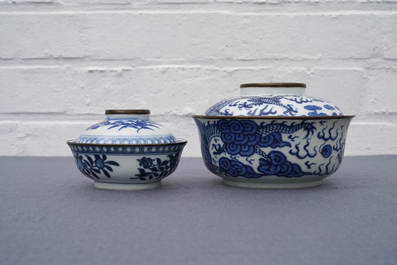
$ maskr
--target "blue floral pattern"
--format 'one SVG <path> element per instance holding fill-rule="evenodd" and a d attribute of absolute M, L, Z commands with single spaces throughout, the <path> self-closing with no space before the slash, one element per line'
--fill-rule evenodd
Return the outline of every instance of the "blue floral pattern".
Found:
<path fill-rule="evenodd" d="M 93 130 L 97 129 L 101 127 L 108 127 L 107 130 L 114 129 L 112 128 L 117 128 L 118 130 L 119 131 L 126 128 L 132 128 L 137 130 L 138 133 L 141 129 L 146 130 L 151 130 L 158 129 L 162 126 L 160 124 L 153 122 L 149 121 L 151 120 L 133 119 L 126 120 L 126 119 L 121 120 L 113 119 L 109 119 L 102 122 L 93 125 L 88 128 L 87 131 L 89 130 Z"/>
<path fill-rule="evenodd" d="M 75 162 L 79 170 L 85 175 L 90 178 L 94 178 L 99 179 L 101 178 L 97 175 L 104 174 L 107 178 L 111 178 L 111 176 L 109 172 L 113 172 L 113 166 L 120 166 L 117 162 L 113 161 L 109 161 L 107 160 L 107 156 L 103 154 L 103 155 L 94 154 L 93 158 L 89 155 L 84 155 L 84 156 L 78 153 L 74 153 Z"/>
<path fill-rule="evenodd" d="M 73 154 L 76 165 L 80 172 L 97 183 L 128 184 L 134 184 L 141 185 L 160 181 L 174 172 L 177 167 L 184 147 L 188 141 L 178 138 L 176 143 L 152 145 L 119 145 L 83 144 L 79 143 L 75 140 L 71 140 L 67 142 Z"/>
<path fill-rule="evenodd" d="M 138 169 L 140 173 L 135 175 L 136 177 L 130 179 L 138 179 L 143 181 L 152 180 L 156 180 L 164 177 L 170 174 L 175 170 L 179 160 L 179 154 L 171 154 L 167 156 L 170 160 L 163 160 L 163 162 L 160 158 L 142 157 L 141 159 L 137 159 L 141 168 Z"/>

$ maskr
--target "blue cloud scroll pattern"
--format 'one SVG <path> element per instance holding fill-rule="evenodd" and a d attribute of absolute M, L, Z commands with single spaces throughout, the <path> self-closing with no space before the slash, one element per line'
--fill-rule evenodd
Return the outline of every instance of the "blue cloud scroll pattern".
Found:
<path fill-rule="evenodd" d="M 350 119 L 341 119 L 337 121 L 328 119 L 304 120 L 286 120 L 282 122 L 275 120 L 259 121 L 244 119 L 210 119 L 205 122 L 195 119 L 201 135 L 202 154 L 206 167 L 215 174 L 227 177 L 262 178 L 271 177 L 299 178 L 305 176 L 333 174 L 340 165 L 344 150 L 345 142 L 345 134 L 341 131 L 349 125 Z"/>
<path fill-rule="evenodd" d="M 239 161 L 234 159 L 230 159 L 226 157 L 222 157 L 219 161 L 219 168 L 221 172 L 227 176 L 236 177 L 240 176 L 244 176 L 248 178 L 257 178 L 261 177 L 261 175 L 255 172 L 251 166 L 246 165 Z"/>

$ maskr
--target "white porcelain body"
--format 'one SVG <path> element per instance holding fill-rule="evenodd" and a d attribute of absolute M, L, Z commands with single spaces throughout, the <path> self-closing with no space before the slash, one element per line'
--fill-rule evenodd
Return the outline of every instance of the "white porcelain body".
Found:
<path fill-rule="evenodd" d="M 86 144 L 78 143 L 75 139 L 67 142 L 73 154 L 77 168 L 87 177 L 95 181 L 94 186 L 100 189 L 123 190 L 137 190 L 157 188 L 161 185 L 161 180 L 173 173 L 177 167 L 184 147 L 188 141 L 181 139 L 177 139 L 176 143 L 149 145 L 118 145 L 96 144 Z"/>
<path fill-rule="evenodd" d="M 78 140 L 79 143 L 102 144 L 152 144 L 175 143 L 176 141 L 175 137 L 168 128 L 156 122 L 150 120 L 149 114 L 108 114 L 105 121 L 95 124 L 86 129 L 81 135 Z"/>
<path fill-rule="evenodd" d="M 352 118 L 351 116 L 315 118 L 265 118 L 255 117 L 251 118 L 194 116 L 200 134 L 202 157 L 207 168 L 214 174 L 223 178 L 225 184 L 233 186 L 251 188 L 268 188 L 272 189 L 285 188 L 301 188 L 317 186 L 321 184 L 323 179 L 335 173 L 342 163 L 345 147 L 348 127 Z"/>

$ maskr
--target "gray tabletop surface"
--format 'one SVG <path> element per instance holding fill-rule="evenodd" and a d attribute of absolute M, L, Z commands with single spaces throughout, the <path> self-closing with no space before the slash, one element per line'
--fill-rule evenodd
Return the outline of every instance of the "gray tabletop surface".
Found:
<path fill-rule="evenodd" d="M 361 264 L 397 264 L 397 156 L 365 156 L 361 157 L 345 157 L 341 168 L 316 188 L 289 190 L 266 190 L 235 188 L 224 185 L 220 179 L 208 171 L 200 158 L 182 158 L 178 168 L 173 174 L 164 180 L 161 189 L 141 191 L 108 191 L 94 189 L 92 180 L 83 176 L 77 169 L 72 158 L 50 157 L 0 157 L 0 264 L 219 264 Z"/>

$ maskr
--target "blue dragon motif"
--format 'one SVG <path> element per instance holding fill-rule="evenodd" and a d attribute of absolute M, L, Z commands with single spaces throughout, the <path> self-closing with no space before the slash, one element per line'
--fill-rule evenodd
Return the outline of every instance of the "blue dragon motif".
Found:
<path fill-rule="evenodd" d="M 257 132 L 262 136 L 263 136 L 276 132 L 291 134 L 297 131 L 302 129 L 307 132 L 306 136 L 303 138 L 305 139 L 311 135 L 313 134 L 316 129 L 313 124 L 314 124 L 314 122 L 308 123 L 304 121 L 296 125 L 294 121 L 291 125 L 285 125 L 286 122 L 278 123 L 274 120 L 270 124 L 266 124 L 263 122 L 261 123 L 258 131 Z"/>
<path fill-rule="evenodd" d="M 200 131 L 203 157 L 207 168 L 213 173 L 226 178 L 242 177 L 249 178 L 260 178 L 268 176 L 274 177 L 297 178 L 310 175 L 314 178 L 327 176 L 335 172 L 341 164 L 345 147 L 346 129 L 352 119 L 337 120 L 333 119 L 316 119 L 304 118 L 296 120 L 290 118 L 283 121 L 277 118 L 256 120 L 249 118 L 223 118 L 221 119 L 206 119 L 205 123 L 195 119 Z M 252 114 L 258 114 L 259 109 L 251 108 Z M 263 111 L 271 111 L 267 105 Z M 309 107 L 310 110 L 314 112 L 319 110 Z M 331 107 L 324 107 L 325 110 Z"/>
<path fill-rule="evenodd" d="M 205 113 L 205 115 L 212 116 L 229 116 L 233 115 L 233 112 L 229 112 L 229 110 L 227 110 L 224 112 L 221 111 L 223 108 L 229 105 L 235 101 L 235 99 L 225 99 L 227 100 L 223 100 L 210 107 Z"/>
<path fill-rule="evenodd" d="M 245 101 L 245 98 L 229 99 L 223 100 L 210 107 L 205 114 L 209 116 L 229 116 L 233 115 L 233 111 L 224 108 L 228 106 L 231 107 L 236 107 L 240 110 L 248 110 L 248 115 L 257 116 L 264 116 L 277 114 L 277 111 L 272 108 L 268 111 L 266 111 L 266 108 L 271 106 L 271 105 L 280 107 L 286 110 L 282 114 L 289 116 L 295 116 L 299 111 L 291 104 L 284 105 L 281 102 L 282 97 L 275 97 L 251 97 Z M 265 108 L 260 109 L 254 107 L 259 107 L 265 105 Z M 256 112 L 259 110 L 258 115 Z"/>
<path fill-rule="evenodd" d="M 308 142 L 312 139 L 310 138 L 306 140 L 306 144 L 303 148 L 306 152 L 306 154 L 305 155 L 301 155 L 299 154 L 300 150 L 299 145 L 302 143 L 300 142 L 295 145 L 296 152 L 295 152 L 292 150 L 289 151 L 290 154 L 295 156 L 299 158 L 300 159 L 305 159 L 307 157 L 313 158 L 314 157 L 317 155 L 316 147 L 315 145 L 313 149 L 314 153 L 310 153 L 308 149 L 307 151 L 307 147 L 311 144 Z"/>
<path fill-rule="evenodd" d="M 264 108 L 260 109 L 258 115 L 256 113 L 258 109 L 257 108 L 253 110 L 248 111 L 247 114 L 250 116 L 264 116 L 273 115 L 277 114 L 277 111 L 272 109 L 274 108 L 273 107 L 268 111 L 265 110 L 269 107 L 268 106 L 267 104 Z"/>
<path fill-rule="evenodd" d="M 290 134 L 299 130 L 306 130 L 306 138 L 313 134 L 316 129 L 312 123 L 303 122 L 296 124 L 294 122 L 288 125 L 284 122 L 280 123 L 273 121 L 267 124 L 263 123 L 259 125 L 252 121 L 248 120 L 233 120 L 222 120 L 206 125 L 196 120 L 196 122 L 203 137 L 201 140 L 203 145 L 202 152 L 206 166 L 212 171 L 225 174 L 234 177 L 239 175 L 252 178 L 256 178 L 269 175 L 294 177 L 298 177 L 312 174 L 309 172 L 304 172 L 299 165 L 288 161 L 283 153 L 278 151 L 273 151 L 266 153 L 260 149 L 262 147 L 281 148 L 285 146 L 291 146 L 291 144 L 282 139 L 282 134 Z M 213 165 L 210 161 L 217 162 L 216 157 L 224 153 L 229 154 L 231 157 L 236 156 L 240 156 L 248 158 L 254 154 L 258 154 L 262 157 L 259 161 L 259 165 L 257 169 L 260 173 L 256 173 L 249 165 L 245 165 L 236 159 L 229 159 L 225 157 L 220 158 L 218 167 Z M 211 147 L 214 157 L 212 157 L 209 151 L 209 145 L 214 137 L 215 139 Z M 216 137 L 220 137 L 224 145 L 219 144 Z M 252 165 L 253 159 L 247 162 Z M 310 154 L 311 158 L 314 155 Z"/>
<path fill-rule="evenodd" d="M 254 106 L 260 106 L 266 104 L 266 108 L 269 105 L 274 105 L 285 109 L 284 113 L 282 114 L 294 116 L 297 112 L 298 112 L 296 108 L 294 108 L 292 104 L 288 104 L 286 105 L 282 104 L 280 100 L 281 100 L 282 97 L 251 97 L 248 101 L 241 104 L 239 106 L 240 109 L 245 108 L 251 108 Z M 268 113 L 264 113 L 264 112 L 259 114 L 259 116 L 265 115 Z M 278 112 L 270 112 L 269 114 L 275 114 Z"/>
<path fill-rule="evenodd" d="M 339 129 L 340 128 L 336 129 L 335 134 L 337 135 L 333 136 L 332 135 L 332 131 L 335 127 L 336 122 L 334 122 L 332 126 L 332 127 L 328 129 L 328 127 L 327 125 L 321 132 L 318 132 L 317 137 L 325 141 L 331 140 L 333 141 L 337 139 L 339 135 L 338 131 Z M 326 131 L 327 129 L 329 130 L 327 131 Z"/>
<path fill-rule="evenodd" d="M 297 98 L 299 97 L 291 98 L 286 97 L 283 99 L 287 100 L 292 101 L 298 104 L 309 103 L 313 102 L 313 100 L 309 98 L 306 98 L 306 99 L 302 97 Z"/>

